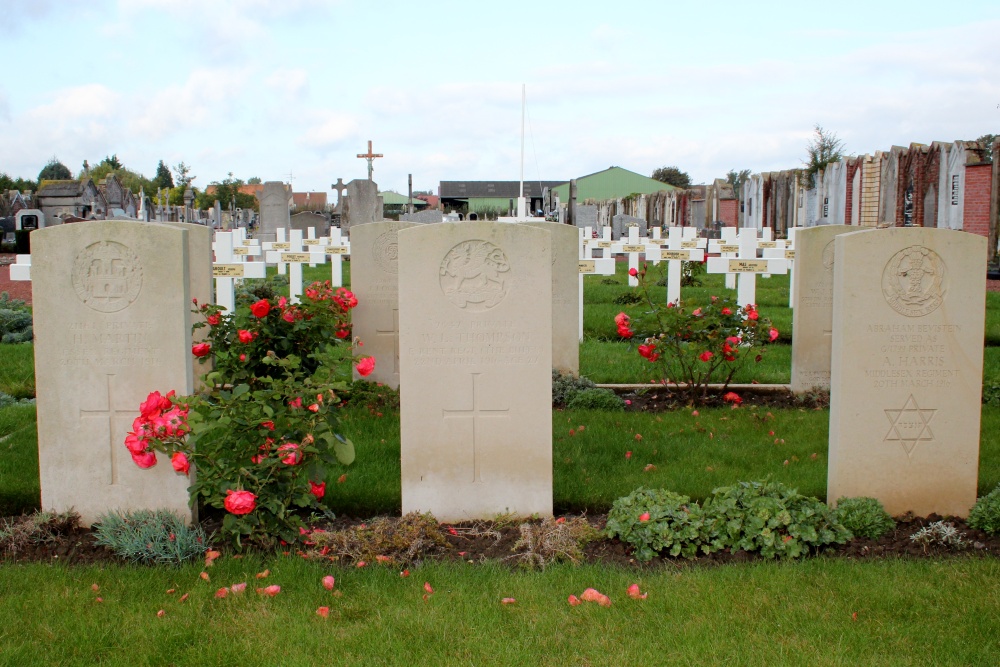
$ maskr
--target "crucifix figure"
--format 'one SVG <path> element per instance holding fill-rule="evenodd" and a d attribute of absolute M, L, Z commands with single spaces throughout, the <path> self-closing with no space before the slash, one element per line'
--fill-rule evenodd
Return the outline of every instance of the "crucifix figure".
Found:
<path fill-rule="evenodd" d="M 505 418 L 509 417 L 510 408 L 484 408 L 480 406 L 479 401 L 478 379 L 481 373 L 472 373 L 472 407 L 468 409 L 442 409 L 442 417 L 447 418 L 472 418 L 472 426 L 473 482 L 482 482 L 481 473 L 481 457 L 478 448 L 480 443 L 478 437 L 480 424 L 479 419 L 489 417 L 498 417 Z"/>
<path fill-rule="evenodd" d="M 368 180 L 371 181 L 373 172 L 373 159 L 384 157 L 384 154 L 373 154 L 372 141 L 368 140 L 368 150 L 367 154 L 358 154 L 357 157 L 366 159 L 368 168 Z"/>
<path fill-rule="evenodd" d="M 130 423 L 137 415 L 137 409 L 133 407 L 121 409 L 114 407 L 114 395 L 112 384 L 114 375 L 106 374 L 106 400 L 107 408 L 90 410 L 80 409 L 80 418 L 97 417 L 107 421 L 108 436 L 110 459 L 110 485 L 118 485 L 118 473 L 117 454 L 123 447 L 125 431 L 115 431 L 115 419 L 128 419 Z"/>

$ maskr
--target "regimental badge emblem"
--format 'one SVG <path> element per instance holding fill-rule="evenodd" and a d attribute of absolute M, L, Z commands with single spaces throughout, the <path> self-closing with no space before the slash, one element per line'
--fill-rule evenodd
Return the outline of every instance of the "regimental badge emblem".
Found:
<path fill-rule="evenodd" d="M 483 240 L 467 240 L 453 247 L 445 256 L 440 265 L 439 278 L 441 289 L 446 298 L 458 307 L 471 312 L 480 312 L 492 309 L 502 301 L 510 289 L 511 281 L 509 260 L 501 248 L 491 242 Z"/>
<path fill-rule="evenodd" d="M 835 256 L 835 249 L 834 240 L 830 240 L 825 246 L 821 254 L 823 267 L 826 271 L 831 272 L 833 271 Z"/>
<path fill-rule="evenodd" d="M 884 269 L 882 279 L 882 292 L 889 306 L 898 313 L 908 317 L 922 317 L 936 310 L 943 302 L 946 289 L 946 267 L 940 256 L 932 250 L 923 246 L 910 246 L 896 253 L 890 260 Z"/>
<path fill-rule="evenodd" d="M 102 241 L 90 245 L 77 255 L 72 270 L 72 283 L 77 296 L 86 305 L 97 312 L 110 313 L 121 311 L 134 302 L 141 290 L 143 274 L 141 265 L 137 256 L 131 249 L 124 245 L 113 241 Z"/>
<path fill-rule="evenodd" d="M 930 423 L 936 413 L 936 409 L 921 409 L 917 403 L 912 393 L 905 402 L 902 409 L 884 409 L 885 414 L 890 423 L 890 428 L 883 441 L 888 442 L 899 442 L 908 456 L 911 456 L 918 442 L 934 441 L 934 436 L 930 428 Z"/>
<path fill-rule="evenodd" d="M 377 237 L 373 245 L 372 252 L 373 260 L 380 269 L 387 274 L 396 275 L 398 270 L 397 264 L 398 256 L 398 243 L 397 230 L 392 230 L 384 233 Z"/>

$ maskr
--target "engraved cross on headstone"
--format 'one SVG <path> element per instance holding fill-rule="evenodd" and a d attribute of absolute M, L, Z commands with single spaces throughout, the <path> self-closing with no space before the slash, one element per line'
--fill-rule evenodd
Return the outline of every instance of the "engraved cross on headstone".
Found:
<path fill-rule="evenodd" d="M 117 456 L 124 443 L 125 431 L 120 431 L 116 434 L 115 425 L 115 419 L 128 419 L 130 424 L 138 414 L 137 406 L 125 408 L 114 408 L 113 374 L 106 374 L 106 408 L 89 410 L 81 408 L 79 412 L 80 418 L 97 417 L 107 420 L 110 461 L 110 485 L 118 484 L 118 471 Z"/>
<path fill-rule="evenodd" d="M 480 423 L 477 418 L 499 417 L 504 418 L 509 417 L 509 408 L 488 408 L 480 407 L 479 400 L 478 380 L 481 373 L 472 373 L 472 409 L 442 409 L 442 417 L 447 418 L 472 418 L 473 482 L 482 482 L 481 471 L 481 457 L 478 448 L 480 444 L 479 429 Z"/>
<path fill-rule="evenodd" d="M 368 152 L 365 154 L 357 154 L 357 158 L 362 158 L 367 160 L 368 170 L 368 180 L 371 181 L 373 173 L 373 159 L 384 157 L 384 154 L 373 154 L 372 141 L 368 139 Z"/>

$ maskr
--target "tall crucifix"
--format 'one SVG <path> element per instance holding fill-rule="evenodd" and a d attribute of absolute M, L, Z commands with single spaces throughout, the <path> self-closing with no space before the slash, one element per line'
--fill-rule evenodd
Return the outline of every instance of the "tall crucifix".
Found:
<path fill-rule="evenodd" d="M 373 154 L 372 141 L 368 140 L 368 154 L 357 154 L 357 158 L 363 158 L 367 160 L 368 170 L 368 180 L 371 181 L 373 172 L 373 159 L 384 157 L 384 154 Z"/>

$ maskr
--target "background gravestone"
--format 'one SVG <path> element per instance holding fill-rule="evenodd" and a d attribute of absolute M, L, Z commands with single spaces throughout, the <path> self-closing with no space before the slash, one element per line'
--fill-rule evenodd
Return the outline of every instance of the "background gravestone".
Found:
<path fill-rule="evenodd" d="M 647 237 L 647 223 L 644 219 L 632 216 L 621 214 L 612 217 L 612 240 L 620 240 L 623 236 L 627 238 L 628 234 L 627 230 L 629 226 L 634 226 L 638 227 L 640 237 Z"/>
<path fill-rule="evenodd" d="M 579 248 L 580 242 L 578 228 L 553 222 L 532 222 L 523 224 L 548 231 L 552 236 L 551 244 L 552 250 L 552 366 L 561 373 L 575 376 L 579 376 L 579 331 L 580 327 L 579 290 Z"/>
<path fill-rule="evenodd" d="M 289 191 L 285 183 L 269 181 L 264 183 L 262 193 L 260 197 L 260 223 L 256 237 L 262 242 L 275 242 L 277 229 L 288 229 L 290 225 L 289 202 Z"/>
<path fill-rule="evenodd" d="M 833 328 L 833 302 L 834 240 L 837 235 L 859 230 L 845 225 L 827 225 L 805 228 L 797 228 L 795 234 L 795 269 L 792 279 L 794 283 L 793 326 L 791 388 L 793 392 L 804 392 L 816 387 L 828 390 L 830 384 L 830 365 Z"/>
<path fill-rule="evenodd" d="M 351 226 L 382 220 L 382 212 L 379 206 L 379 200 L 376 182 L 364 179 L 355 179 L 347 184 L 347 195 L 344 205 L 344 211 L 341 221 L 341 229 L 346 233 L 350 232 Z"/>
<path fill-rule="evenodd" d="M 76 509 L 88 526 L 102 513 L 115 509 L 168 509 L 191 520 L 187 489 L 189 477 L 177 474 L 163 456 L 152 470 L 140 470 L 132 461 L 123 441 L 139 411 L 139 406 L 151 391 L 192 393 L 190 292 L 187 232 L 160 224 L 120 221 L 95 222 L 46 228 L 33 233 L 32 269 L 40 481 L 43 509 L 61 511 Z"/>
<path fill-rule="evenodd" d="M 303 232 L 304 238 L 309 228 L 313 228 L 317 238 L 322 238 L 328 236 L 330 224 L 327 216 L 319 213 L 308 211 L 304 211 L 296 214 L 290 217 L 289 225 L 291 229 L 299 230 Z"/>
<path fill-rule="evenodd" d="M 358 306 L 352 310 L 353 335 L 365 345 L 356 353 L 377 358 L 375 369 L 366 379 L 398 388 L 400 383 L 399 366 L 398 230 L 413 227 L 416 223 L 385 221 L 365 224 L 355 228 L 351 236 L 351 286 L 358 299 Z"/>
<path fill-rule="evenodd" d="M 443 222 L 444 217 L 442 211 L 435 209 L 428 210 L 416 211 L 412 214 L 406 213 L 400 215 L 400 221 L 412 222 L 425 224 L 428 223 L 438 223 Z"/>
<path fill-rule="evenodd" d="M 483 222 L 463 222 L 419 226 L 399 231 L 399 276 L 402 512 L 427 511 L 442 521 L 492 518 L 501 513 L 548 516 L 552 513 L 551 309 L 551 260 L 549 232 L 523 225 Z"/>
<path fill-rule="evenodd" d="M 599 227 L 598 222 L 598 209 L 596 205 L 577 205 L 575 208 L 575 217 L 574 222 L 575 226 L 581 228 L 590 227 L 595 229 Z"/>
<path fill-rule="evenodd" d="M 879 499 L 890 514 L 966 516 L 976 500 L 980 430 L 985 302 L 986 238 L 969 233 L 931 228 L 893 228 L 842 234 L 835 239 L 835 253 L 828 498 L 870 496 Z"/>

